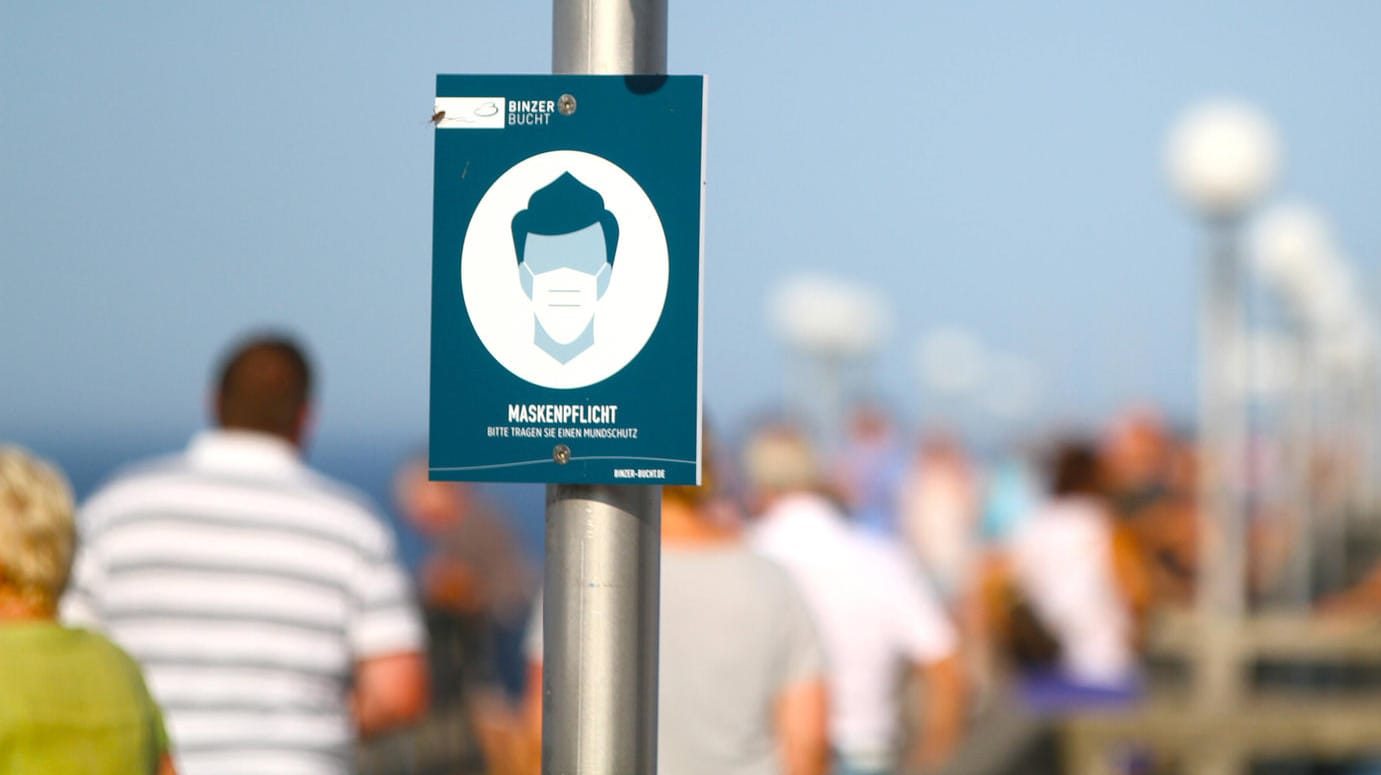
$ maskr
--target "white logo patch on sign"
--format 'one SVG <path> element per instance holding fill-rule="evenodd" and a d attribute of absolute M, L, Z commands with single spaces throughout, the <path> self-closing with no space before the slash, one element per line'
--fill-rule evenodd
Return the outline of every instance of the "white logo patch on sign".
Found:
<path fill-rule="evenodd" d="M 500 176 L 481 199 L 468 226 L 462 247 L 461 290 L 471 323 L 484 346 L 508 371 L 528 382 L 548 388 L 580 388 L 609 378 L 633 360 L 646 344 L 660 320 L 667 292 L 669 270 L 667 242 L 661 220 L 646 193 L 624 170 L 602 157 L 578 151 L 553 151 L 526 158 Z"/>
<path fill-rule="evenodd" d="M 501 97 L 444 97 L 436 99 L 434 106 L 437 117 L 436 121 L 438 129 L 468 128 L 485 129 L 501 129 L 505 127 L 506 99 Z"/>

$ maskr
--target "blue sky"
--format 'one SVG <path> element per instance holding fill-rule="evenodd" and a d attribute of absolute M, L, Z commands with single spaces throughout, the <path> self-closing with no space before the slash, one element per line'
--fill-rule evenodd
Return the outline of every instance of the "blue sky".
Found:
<path fill-rule="evenodd" d="M 933 325 L 961 325 L 1039 365 L 1045 374 L 1044 417 L 1095 420 L 1129 399 L 1150 399 L 1183 416 L 1192 405 L 1197 233 L 1167 192 L 1160 165 L 1164 131 L 1184 105 L 1210 95 L 1251 99 L 1276 119 L 1286 153 L 1280 193 L 1308 198 L 1329 212 L 1344 247 L 1369 279 L 1381 257 L 1381 102 L 1375 96 L 1381 5 L 1372 2 L 964 3 L 673 2 L 670 19 L 670 70 L 710 75 L 704 382 L 711 414 L 729 425 L 781 397 L 783 354 L 764 324 L 763 300 L 776 280 L 803 269 L 835 272 L 884 289 L 896 307 L 894 332 L 875 371 L 882 391 L 915 414 L 912 341 Z M 38 444 L 44 438 L 183 437 L 201 422 L 211 361 L 232 336 L 255 325 L 290 327 L 310 342 L 323 373 L 322 438 L 422 439 L 427 411 L 432 135 L 428 122 L 436 73 L 547 72 L 550 65 L 550 3 L 544 0 L 407 3 L 46 3 L 0 0 L 0 394 L 0 436 Z"/>

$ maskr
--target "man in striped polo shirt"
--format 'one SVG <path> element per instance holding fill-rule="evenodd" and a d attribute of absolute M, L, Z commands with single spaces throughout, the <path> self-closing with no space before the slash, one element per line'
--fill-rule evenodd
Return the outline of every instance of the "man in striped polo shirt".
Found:
<path fill-rule="evenodd" d="M 217 428 L 198 435 L 184 454 L 134 469 L 110 482 L 87 502 L 80 517 L 81 545 L 63 615 L 71 622 L 100 627 L 143 664 L 152 692 L 164 709 L 180 774 L 243 773 L 330 775 L 351 772 L 356 734 L 370 735 L 417 719 L 427 702 L 422 627 L 389 532 L 367 502 L 351 490 L 310 470 L 299 457 L 309 417 L 311 373 L 302 351 L 289 339 L 250 339 L 232 352 L 221 369 L 216 402 Z"/>

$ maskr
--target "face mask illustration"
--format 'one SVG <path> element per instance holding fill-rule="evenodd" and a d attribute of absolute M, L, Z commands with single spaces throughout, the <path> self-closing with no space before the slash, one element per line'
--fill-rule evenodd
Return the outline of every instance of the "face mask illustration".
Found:
<path fill-rule="evenodd" d="M 610 267 L 604 262 L 594 274 L 567 267 L 534 274 L 526 262 L 522 267 L 530 275 L 532 307 L 537 323 L 556 344 L 569 345 L 590 327 L 600 295 L 600 280 Z"/>

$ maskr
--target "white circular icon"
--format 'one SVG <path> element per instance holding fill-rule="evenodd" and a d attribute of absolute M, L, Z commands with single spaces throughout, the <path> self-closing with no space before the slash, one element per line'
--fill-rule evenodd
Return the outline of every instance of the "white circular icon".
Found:
<path fill-rule="evenodd" d="M 546 152 L 523 160 L 498 177 L 478 203 L 463 240 L 461 264 L 462 295 L 474 330 L 490 354 L 511 373 L 530 383 L 551 388 L 579 388 L 599 382 L 618 372 L 641 351 L 657 326 L 665 302 L 669 273 L 668 250 L 662 223 L 649 198 L 636 181 L 616 164 L 593 154 L 568 150 Z"/>

